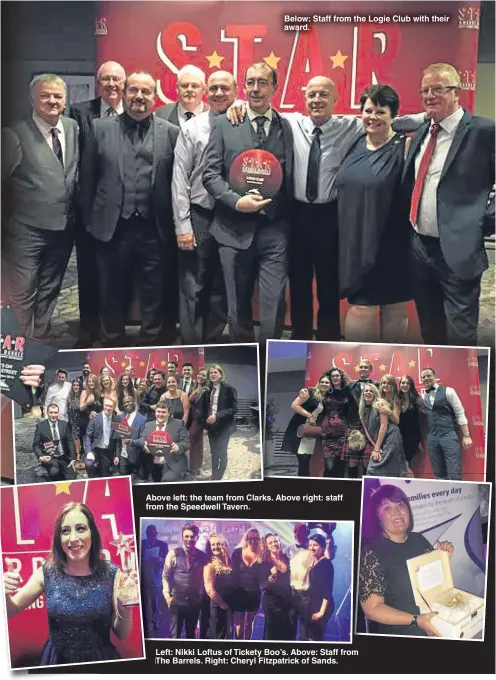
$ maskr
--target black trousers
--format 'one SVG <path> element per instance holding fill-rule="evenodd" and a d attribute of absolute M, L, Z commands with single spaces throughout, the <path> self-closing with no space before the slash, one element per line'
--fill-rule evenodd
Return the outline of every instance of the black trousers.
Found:
<path fill-rule="evenodd" d="M 271 337 L 277 339 L 281 337 L 284 320 L 285 306 L 285 288 L 287 283 L 289 262 L 288 253 L 288 232 L 286 222 L 279 220 L 272 221 L 261 215 L 250 247 L 242 250 L 219 244 L 219 251 L 227 293 L 230 334 L 232 342 L 254 342 L 252 299 L 256 280 L 258 281 L 259 291 L 260 342 L 264 342 Z"/>
<path fill-rule="evenodd" d="M 427 344 L 470 346 L 477 346 L 477 329 L 479 317 L 479 301 L 481 290 L 481 275 L 469 281 L 461 279 L 453 273 L 443 257 L 439 238 L 420 236 L 412 230 L 410 254 L 411 276 L 415 301 L 419 318 L 423 342 Z"/>
<path fill-rule="evenodd" d="M 76 218 L 74 237 L 76 251 L 77 267 L 79 314 L 80 318 L 80 341 L 95 342 L 99 337 L 99 318 L 97 301 L 99 300 L 98 278 L 95 274 L 97 270 L 96 250 L 98 242 L 87 232 L 81 212 L 79 212 Z"/>
<path fill-rule="evenodd" d="M 318 310 L 316 340 L 340 340 L 340 313 L 338 231 L 337 212 L 336 202 L 324 204 L 312 204 L 295 201 L 291 229 L 290 258 L 290 287 L 292 339 L 305 340 L 313 340 L 313 280 L 315 276 L 317 286 Z"/>
<path fill-rule="evenodd" d="M 53 341 L 51 330 L 51 318 L 55 308 L 70 255 L 73 241 L 73 225 L 67 222 L 65 229 L 56 231 L 27 227 L 7 219 L 4 228 L 2 257 L 4 268 L 3 274 L 6 296 L 13 309 L 20 326 L 21 332 L 35 339 L 49 343 Z"/>
<path fill-rule="evenodd" d="M 53 480 L 76 480 L 76 473 L 74 468 L 68 466 L 70 462 L 63 458 L 52 457 L 51 461 L 48 463 L 40 462 L 46 471 L 47 470 L 49 477 Z"/>
<path fill-rule="evenodd" d="M 127 475 L 136 474 L 139 479 L 143 479 L 143 466 L 141 456 L 132 462 L 128 458 L 120 457 L 119 464 L 119 474 L 123 476 Z"/>
<path fill-rule="evenodd" d="M 185 629 L 185 639 L 195 639 L 195 632 L 201 605 L 177 604 L 173 602 L 170 608 L 170 637 L 176 639 L 180 639 L 182 635 L 183 625 Z"/>
<path fill-rule="evenodd" d="M 307 591 L 293 589 L 293 605 L 290 617 L 293 630 L 293 639 L 296 640 L 297 629 L 297 625 L 299 621 L 299 641 L 309 641 L 310 605 L 310 594 L 308 589 Z"/>
<path fill-rule="evenodd" d="M 208 231 L 212 218 L 212 211 L 191 204 L 191 220 L 197 245 L 194 251 L 178 250 L 179 284 L 179 315 L 181 335 L 184 344 L 212 343 L 219 339 L 227 323 L 227 302 L 224 278 L 220 261 L 217 243 Z"/>
<path fill-rule="evenodd" d="M 312 454 L 297 454 L 298 466 L 298 477 L 310 477 L 310 463 Z"/>
<path fill-rule="evenodd" d="M 141 325 L 139 344 L 159 344 L 163 336 L 164 318 L 164 269 L 166 265 L 166 250 L 168 246 L 160 239 L 157 226 L 154 219 L 147 220 L 136 214 L 127 220 L 119 219 L 113 238 L 107 243 L 99 242 L 97 248 L 97 261 L 100 290 L 100 319 L 101 341 L 106 346 L 123 346 L 125 338 L 125 324 L 130 297 L 131 282 L 133 273 L 139 282 Z M 172 301 L 175 291 L 170 291 Z"/>
<path fill-rule="evenodd" d="M 113 456 L 111 450 L 96 447 L 93 452 L 96 458 L 91 466 L 86 463 L 86 470 L 89 478 L 106 477 L 111 476 L 111 467 L 113 464 Z"/>
<path fill-rule="evenodd" d="M 221 480 L 226 470 L 228 458 L 228 446 L 231 432 L 230 431 L 230 427 L 226 427 L 219 431 L 208 432 L 208 436 L 210 445 L 212 461 L 212 480 Z"/>

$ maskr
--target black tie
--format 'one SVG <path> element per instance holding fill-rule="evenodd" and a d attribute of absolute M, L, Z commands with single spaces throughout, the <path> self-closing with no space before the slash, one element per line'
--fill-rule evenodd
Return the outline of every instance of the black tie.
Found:
<path fill-rule="evenodd" d="M 257 136 L 258 142 L 261 146 L 264 146 L 266 141 L 266 136 L 264 126 L 267 119 L 265 116 L 258 116 L 253 120 L 256 122 L 257 128 L 256 132 Z"/>
<path fill-rule="evenodd" d="M 435 387 L 433 386 L 432 386 L 425 391 L 428 393 L 432 391 L 435 391 Z"/>
<path fill-rule="evenodd" d="M 113 107 L 109 107 L 106 112 L 107 117 L 113 117 L 117 115 L 117 112 Z"/>
<path fill-rule="evenodd" d="M 52 136 L 52 147 L 55 154 L 63 167 L 63 162 L 62 149 L 60 141 L 58 137 L 59 131 L 57 128 L 51 128 L 50 132 Z"/>
<path fill-rule="evenodd" d="M 187 111 L 186 110 L 185 115 L 186 121 L 189 121 L 195 114 L 193 112 Z"/>
<path fill-rule="evenodd" d="M 320 137 L 322 131 L 319 127 L 315 127 L 313 133 L 313 139 L 310 149 L 307 173 L 306 194 L 307 199 L 311 204 L 315 201 L 318 195 L 319 175 L 321 154 Z"/>
<path fill-rule="evenodd" d="M 58 440 L 55 423 L 52 423 L 52 430 L 53 438 L 54 442 Z"/>

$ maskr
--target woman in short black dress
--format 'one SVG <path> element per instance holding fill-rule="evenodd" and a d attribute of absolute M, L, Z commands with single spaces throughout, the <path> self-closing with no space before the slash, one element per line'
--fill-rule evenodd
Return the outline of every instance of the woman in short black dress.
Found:
<path fill-rule="evenodd" d="M 295 631 L 290 618 L 292 607 L 292 591 L 290 583 L 290 559 L 283 551 L 279 536 L 273 532 L 265 535 L 264 540 L 266 548 L 264 556 L 264 564 L 267 570 L 267 580 L 263 587 L 264 633 L 264 640 L 292 640 Z"/>
<path fill-rule="evenodd" d="M 332 593 L 333 589 L 334 570 L 331 560 L 325 557 L 326 547 L 326 540 L 320 533 L 309 537 L 309 550 L 313 557 L 313 564 L 309 573 L 310 615 L 308 630 L 309 641 L 322 641 L 325 636 L 327 624 L 333 612 L 334 606 Z"/>
<path fill-rule="evenodd" d="M 291 419 L 286 429 L 282 445 L 282 450 L 296 454 L 298 461 L 298 476 L 306 477 L 310 476 L 310 464 L 311 454 L 305 453 L 298 453 L 301 440 L 297 435 L 297 431 L 300 425 L 310 422 L 310 418 L 317 407 L 322 403 L 323 399 L 330 389 L 330 379 L 328 373 L 321 375 L 318 383 L 315 387 L 307 389 L 303 389 L 292 403 L 291 407 L 295 414 Z"/>
<path fill-rule="evenodd" d="M 78 379 L 74 379 L 71 384 L 71 389 L 68 396 L 67 403 L 68 419 L 71 429 L 71 434 L 73 438 L 76 452 L 76 460 L 79 461 L 81 456 L 82 444 L 87 426 L 87 421 L 81 425 L 81 410 L 80 406 L 81 390 L 81 385 Z"/>
<path fill-rule="evenodd" d="M 236 548 L 232 554 L 232 571 L 234 590 L 231 601 L 234 614 L 236 639 L 251 640 L 254 619 L 260 606 L 261 598 L 261 588 L 266 576 L 266 567 L 263 563 L 263 548 L 260 534 L 257 529 L 249 529 L 242 538 L 240 547 Z"/>
<path fill-rule="evenodd" d="M 408 472 L 408 476 L 413 476 L 410 466 L 411 461 L 417 452 L 421 441 L 420 416 L 420 411 L 422 404 L 422 400 L 415 386 L 414 380 L 411 376 L 405 375 L 400 378 L 399 388 L 400 396 L 400 406 L 401 410 L 400 414 L 399 427 L 403 441 L 403 447 L 407 464 Z"/>
<path fill-rule="evenodd" d="M 400 342 L 405 335 L 408 323 L 406 302 L 412 298 L 409 286 L 409 277 L 405 275 L 405 262 L 409 241 L 408 215 L 401 200 L 401 185 L 406 139 L 404 135 L 393 133 L 392 122 L 399 109 L 399 97 L 393 89 L 386 85 L 373 85 L 366 89 L 360 99 L 364 133 L 350 149 L 341 165 L 336 178 L 339 224 L 339 269 L 341 298 L 347 298 L 350 305 L 344 324 L 345 339 L 349 341 L 389 341 Z M 378 311 L 380 316 L 378 333 L 377 316 Z"/>
<path fill-rule="evenodd" d="M 204 577 L 205 589 L 210 601 L 210 609 L 207 639 L 229 639 L 231 635 L 232 612 L 231 607 L 231 601 L 234 589 L 233 582 L 233 573 L 227 542 L 220 534 L 212 533 L 207 544 L 205 553 L 207 560 L 204 569 Z"/>

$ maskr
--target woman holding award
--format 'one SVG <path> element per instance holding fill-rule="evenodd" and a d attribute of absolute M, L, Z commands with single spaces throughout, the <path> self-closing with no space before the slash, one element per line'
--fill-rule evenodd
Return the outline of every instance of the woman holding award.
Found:
<path fill-rule="evenodd" d="M 44 666 L 114 660 L 121 657 L 109 638 L 111 631 L 122 641 L 130 634 L 132 626 L 132 610 L 126 606 L 126 596 L 119 567 L 101 558 L 101 538 L 91 510 L 84 504 L 72 502 L 63 507 L 55 520 L 50 558 L 31 577 L 22 588 L 20 574 L 14 571 L 11 559 L 5 559 L 8 571 L 3 574 L 8 618 L 17 615 L 33 604 L 41 595 L 45 596 L 49 628 L 49 637 L 44 647 L 40 664 Z"/>
<path fill-rule="evenodd" d="M 370 526 L 362 555 L 359 578 L 359 598 L 364 614 L 373 623 L 371 632 L 379 634 L 440 637 L 439 633 L 430 621 L 438 612 L 421 614 L 416 603 L 408 571 L 407 560 L 434 550 L 428 540 L 421 534 L 413 532 L 414 524 L 413 514 L 408 498 L 401 488 L 392 485 L 382 485 L 370 498 L 367 515 Z M 437 548 L 448 552 L 450 558 L 455 550 L 449 541 L 438 543 Z"/>

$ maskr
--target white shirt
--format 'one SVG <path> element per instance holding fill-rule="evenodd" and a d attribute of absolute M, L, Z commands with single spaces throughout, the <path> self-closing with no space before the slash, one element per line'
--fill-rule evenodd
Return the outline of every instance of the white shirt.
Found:
<path fill-rule="evenodd" d="M 217 414 L 218 406 L 218 400 L 219 396 L 220 384 L 217 384 L 212 387 L 213 393 L 212 408 L 211 415 L 215 415 Z"/>
<path fill-rule="evenodd" d="M 130 414 L 126 414 L 127 420 L 127 424 L 131 427 L 133 423 L 137 413 L 137 409 Z M 123 443 L 122 445 L 121 452 L 122 457 L 127 458 L 128 458 L 127 447 L 127 445 Z"/>
<path fill-rule="evenodd" d="M 181 130 L 185 124 L 191 120 L 190 116 L 188 120 L 186 116 L 187 111 L 180 102 L 178 105 L 178 117 Z M 204 105 L 202 101 L 199 106 L 191 112 L 196 116 L 200 115 L 204 110 Z"/>
<path fill-rule="evenodd" d="M 452 114 L 440 122 L 440 126 L 433 154 L 425 178 L 419 209 L 416 229 L 420 234 L 439 238 L 437 219 L 437 190 L 444 165 L 458 126 L 464 114 L 464 110 L 460 107 Z M 417 177 L 421 161 L 426 149 L 431 135 L 429 131 L 422 143 L 415 160 L 415 177 Z M 430 131 L 434 122 L 432 120 Z"/>
<path fill-rule="evenodd" d="M 113 108 L 101 97 L 100 110 L 100 118 L 114 117 L 123 113 L 124 112 L 124 108 L 122 100 L 120 101 L 118 106 L 114 109 L 116 113 L 112 116 L 108 113 L 109 108 Z"/>
<path fill-rule="evenodd" d="M 263 114 L 258 113 L 254 111 L 247 105 L 247 114 L 250 121 L 255 132 L 257 131 L 257 124 L 254 120 L 258 117 L 261 116 L 265 117 L 264 126 L 264 131 L 266 136 L 268 136 L 270 129 L 270 125 L 272 121 L 273 113 L 271 108 L 267 109 Z"/>
<path fill-rule="evenodd" d="M 53 436 L 54 441 L 58 441 L 58 454 L 60 455 L 64 455 L 64 451 L 60 440 L 60 434 L 58 426 L 58 420 L 54 423 L 49 420 L 48 421 L 51 435 Z"/>
<path fill-rule="evenodd" d="M 53 147 L 51 130 L 55 127 L 58 131 L 58 138 L 60 142 L 62 151 L 62 157 L 65 165 L 65 160 L 66 142 L 64 129 L 60 116 L 57 123 L 55 126 L 46 123 L 34 110 L 31 117 L 38 128 L 52 151 L 53 151 Z"/>
<path fill-rule="evenodd" d="M 450 387 L 446 387 L 446 399 L 453 409 L 456 421 L 458 425 L 462 425 L 469 424 L 465 414 L 464 408 L 455 390 Z M 432 406 L 434 404 L 435 396 L 440 385 L 435 384 L 433 390 L 426 392 L 426 396 Z"/>
<path fill-rule="evenodd" d="M 189 395 L 192 385 L 192 381 L 190 380 L 183 379 L 183 381 L 182 390 L 188 395 Z"/>
<path fill-rule="evenodd" d="M 71 389 L 71 384 L 66 380 L 61 386 L 58 382 L 51 385 L 50 386 L 47 391 L 44 406 L 46 411 L 49 405 L 53 403 L 57 405 L 59 409 L 59 419 L 67 420 L 68 410 L 67 400 Z"/>
<path fill-rule="evenodd" d="M 291 585 L 295 590 L 304 591 L 309 588 L 309 575 L 313 562 L 313 557 L 308 549 L 300 548 L 296 554 L 290 559 L 290 581 Z"/>

